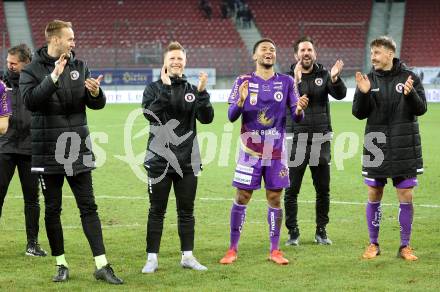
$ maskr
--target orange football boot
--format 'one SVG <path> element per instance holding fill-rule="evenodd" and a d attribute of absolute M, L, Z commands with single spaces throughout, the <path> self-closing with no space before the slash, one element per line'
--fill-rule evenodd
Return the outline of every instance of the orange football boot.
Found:
<path fill-rule="evenodd" d="M 418 260 L 418 257 L 413 254 L 413 251 L 411 247 L 409 246 L 404 246 L 406 247 L 402 247 L 399 249 L 398 256 L 399 257 L 408 261 L 414 261 Z"/>
<path fill-rule="evenodd" d="M 378 245 L 371 243 L 366 249 L 362 256 L 363 259 L 371 259 L 376 258 L 379 254 L 380 256 L 380 249 Z"/>
<path fill-rule="evenodd" d="M 274 262 L 279 265 L 286 265 L 290 262 L 285 258 L 283 257 L 283 253 L 279 250 L 273 250 L 270 255 L 269 258 L 269 260 Z"/>
<path fill-rule="evenodd" d="M 225 255 L 220 261 L 221 264 L 231 264 L 235 261 L 237 260 L 237 251 L 236 251 L 233 249 L 229 249 Z"/>

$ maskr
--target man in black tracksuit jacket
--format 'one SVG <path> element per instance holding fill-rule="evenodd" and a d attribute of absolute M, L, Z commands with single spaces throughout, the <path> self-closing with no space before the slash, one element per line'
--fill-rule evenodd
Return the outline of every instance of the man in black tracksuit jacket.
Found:
<path fill-rule="evenodd" d="M 289 231 L 289 239 L 285 245 L 298 245 L 300 233 L 297 221 L 298 206 L 297 201 L 305 171 L 308 164 L 310 169 L 316 193 L 316 226 L 315 241 L 319 244 L 332 244 L 331 240 L 327 237 L 326 226 L 329 222 L 330 188 L 330 162 L 331 156 L 330 141 L 332 137 L 332 131 L 330 113 L 329 94 L 336 99 L 343 99 L 346 95 L 346 87 L 340 76 L 344 63 L 338 59 L 330 72 L 320 64 L 316 62 L 316 53 L 313 40 L 307 35 L 297 40 L 294 45 L 294 53 L 297 63 L 292 65 L 289 74 L 294 77 L 298 84 L 299 95 L 306 95 L 310 101 L 305 113 L 305 119 L 299 123 L 287 119 L 287 133 L 293 133 L 293 140 L 289 168 L 290 185 L 285 191 L 285 199 L 286 226 Z"/>
<path fill-rule="evenodd" d="M 98 215 L 93 192 L 91 171 L 95 168 L 89 137 L 89 130 L 87 124 L 86 107 L 97 110 L 104 108 L 106 101 L 105 95 L 99 86 L 102 75 L 97 79 L 90 78 L 90 73 L 84 62 L 76 59 L 72 50 L 75 46 L 73 29 L 70 22 L 55 20 L 47 24 L 45 33 L 48 45 L 37 50 L 31 64 L 23 69 L 20 78 L 20 89 L 24 98 L 26 106 L 32 113 L 31 127 L 32 147 L 32 171 L 39 175 L 45 202 L 45 224 L 52 255 L 56 257 L 58 271 L 52 281 L 59 282 L 69 280 L 68 267 L 64 254 L 64 243 L 63 232 L 60 218 L 62 199 L 62 188 L 65 178 L 69 184 L 79 208 L 83 230 L 89 242 L 96 264 L 95 278 L 114 284 L 122 284 L 122 280 L 116 277 L 106 259 L 100 220 Z"/>
<path fill-rule="evenodd" d="M 46 256 L 46 252 L 39 246 L 38 241 L 40 210 L 39 200 L 38 177 L 31 173 L 31 143 L 30 126 L 31 114 L 26 108 L 21 94 L 19 88 L 19 75 L 24 66 L 31 62 L 31 52 L 27 45 L 22 44 L 9 48 L 7 60 L 8 70 L 4 78 L 7 84 L 12 90 L 7 90 L 11 100 L 12 114 L 9 118 L 9 127 L 5 134 L 0 136 L 0 218 L 4 201 L 10 182 L 17 167 L 23 194 L 26 230 L 27 240 L 26 255 L 35 256 Z"/>
<path fill-rule="evenodd" d="M 148 173 L 148 189 L 150 205 L 148 217 L 146 243 L 147 261 L 141 272 L 146 273 L 154 273 L 158 267 L 157 257 L 159 250 L 163 227 L 163 221 L 166 210 L 170 190 L 173 185 L 176 198 L 178 221 L 178 230 L 182 255 L 181 266 L 196 270 L 207 270 L 204 266 L 199 263 L 192 254 L 194 246 L 194 203 L 197 187 L 197 175 L 201 169 L 201 163 L 196 134 L 196 120 L 204 124 L 208 124 L 212 122 L 214 114 L 209 95 L 206 90 L 207 77 L 206 73 L 200 73 L 198 87 L 188 83 L 183 73 L 186 63 L 186 53 L 183 47 L 177 42 L 172 42 L 167 48 L 164 55 L 164 65 L 161 71 L 161 79 L 148 85 L 144 92 L 142 104 L 145 117 L 150 121 L 150 133 L 148 141 L 147 152 L 144 165 Z"/>
<path fill-rule="evenodd" d="M 380 253 L 378 239 L 381 214 L 381 202 L 384 187 L 387 182 L 387 178 L 391 178 L 396 190 L 400 204 L 398 218 L 400 226 L 400 233 L 401 241 L 398 256 L 409 261 L 417 260 L 409 244 L 411 235 L 413 212 L 413 189 L 417 184 L 417 175 L 423 173 L 423 166 L 421 140 L 417 116 L 423 115 L 427 110 L 427 105 L 424 90 L 419 78 L 395 57 L 396 45 L 390 37 L 379 37 L 371 42 L 371 60 L 373 68 L 368 75 L 363 75 L 359 72 L 356 73 L 357 88 L 355 93 L 352 110 L 354 116 L 359 119 L 367 119 L 365 133 L 362 170 L 368 190 L 368 202 L 366 208 L 366 214 L 370 240 L 370 244 L 363 254 L 363 259 L 371 259 L 377 257 Z"/>

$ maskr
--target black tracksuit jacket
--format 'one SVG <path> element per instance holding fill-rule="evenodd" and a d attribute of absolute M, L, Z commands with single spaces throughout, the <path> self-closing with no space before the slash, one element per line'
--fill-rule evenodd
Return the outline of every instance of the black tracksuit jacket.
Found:
<path fill-rule="evenodd" d="M 203 124 L 208 124 L 212 122 L 214 117 L 214 111 L 209 99 L 211 99 L 207 91 L 198 92 L 197 87 L 187 82 L 186 77 L 180 78 L 171 78 L 172 85 L 164 85 L 161 80 L 153 82 L 146 86 L 143 96 L 142 106 L 145 117 L 150 121 L 150 130 L 147 148 L 147 153 L 144 164 L 147 171 L 157 173 L 163 173 L 166 169 L 167 173 L 180 172 L 176 170 L 176 164 L 184 174 L 190 172 L 197 174 L 201 169 L 201 160 L 196 136 L 197 132 L 196 127 L 196 119 Z"/>
<path fill-rule="evenodd" d="M 387 139 L 383 142 L 375 139 L 371 139 L 375 149 L 364 147 L 364 160 L 362 170 L 364 176 L 372 178 L 397 177 L 413 177 L 423 172 L 422 147 L 417 116 L 423 115 L 427 110 L 427 104 L 424 89 L 417 75 L 408 69 L 399 59 L 395 58 L 393 62 L 393 66 L 390 71 L 372 70 L 368 75 L 371 85 L 370 91 L 364 94 L 357 88 L 355 93 L 352 110 L 353 115 L 359 119 L 367 119 L 365 131 L 365 136 L 374 132 L 383 133 Z M 383 162 L 378 166 L 371 166 L 366 163 L 365 156 L 370 160 L 375 159 L 375 150 L 380 150 L 383 154 Z M 403 86 L 410 75 L 414 81 L 413 89 L 406 97 L 403 93 Z"/>
<path fill-rule="evenodd" d="M 42 174 L 66 174 L 65 165 L 58 162 L 55 155 L 57 140 L 64 133 L 74 133 L 76 138 L 67 140 L 66 147 L 57 155 L 68 157 L 74 157 L 70 150 L 73 143 L 77 143 L 79 147 L 79 156 L 72 164 L 73 175 L 94 169 L 94 157 L 92 153 L 90 143 L 85 142 L 89 135 L 86 112 L 86 107 L 93 109 L 102 109 L 105 105 L 106 99 L 102 89 L 97 97 L 93 97 L 85 87 L 85 80 L 90 77 L 90 73 L 86 65 L 83 61 L 76 59 L 73 52 L 56 84 L 52 80 L 50 75 L 54 68 L 55 59 L 50 57 L 47 52 L 47 45 L 36 51 L 31 63 L 24 68 L 20 75 L 20 89 L 27 108 L 32 112 L 31 126 L 32 148 L 32 168 L 34 172 Z"/>

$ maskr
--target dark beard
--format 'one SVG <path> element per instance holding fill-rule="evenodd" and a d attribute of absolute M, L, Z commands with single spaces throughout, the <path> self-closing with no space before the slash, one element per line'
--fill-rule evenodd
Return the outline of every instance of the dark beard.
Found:
<path fill-rule="evenodd" d="M 11 85 L 15 87 L 18 87 L 20 74 L 17 72 L 12 71 L 8 69 L 7 73 L 6 74 L 6 78 L 7 80 L 10 84 Z"/>
<path fill-rule="evenodd" d="M 272 68 L 273 66 L 273 64 L 261 64 L 266 70 L 267 68 L 267 70 Z"/>
<path fill-rule="evenodd" d="M 306 70 L 308 70 L 313 67 L 314 63 L 315 62 L 311 62 L 310 65 L 306 66 L 302 61 L 301 63 L 302 67 Z"/>
<path fill-rule="evenodd" d="M 258 61 L 258 64 L 266 69 L 270 69 L 275 65 L 273 64 L 266 64 L 265 65 L 264 60 L 260 60 L 262 61 Z"/>

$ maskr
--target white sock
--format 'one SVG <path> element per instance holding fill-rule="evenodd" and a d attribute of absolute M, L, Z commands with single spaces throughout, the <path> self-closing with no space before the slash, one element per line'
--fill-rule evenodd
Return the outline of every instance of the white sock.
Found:
<path fill-rule="evenodd" d="M 108 264 L 108 262 L 104 253 L 103 255 L 101 255 L 94 257 L 95 261 L 95 266 L 96 264 L 97 269 L 101 269 L 102 268 Z"/>
<path fill-rule="evenodd" d="M 59 256 L 57 256 L 55 257 L 56 261 L 56 265 L 65 265 L 63 266 L 68 267 L 67 260 L 66 262 L 65 255 L 63 254 Z"/>
<path fill-rule="evenodd" d="M 182 253 L 182 257 L 193 257 L 193 255 L 192 251 L 183 251 Z"/>
<path fill-rule="evenodd" d="M 147 256 L 147 261 L 150 260 L 158 261 L 157 260 L 157 253 L 148 253 Z"/>

